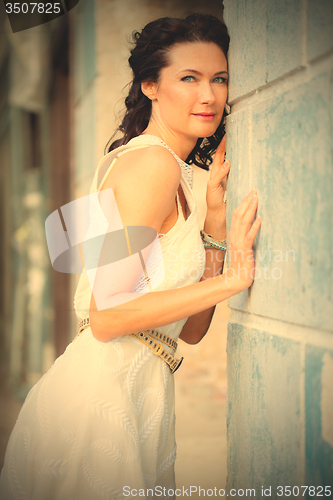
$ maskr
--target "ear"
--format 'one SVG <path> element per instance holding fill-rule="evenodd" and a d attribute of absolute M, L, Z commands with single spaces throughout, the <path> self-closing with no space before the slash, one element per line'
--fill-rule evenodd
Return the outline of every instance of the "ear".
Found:
<path fill-rule="evenodd" d="M 157 85 L 155 82 L 151 81 L 147 80 L 149 81 L 141 82 L 141 89 L 143 94 L 151 100 L 155 100 L 156 99 L 156 95 Z"/>

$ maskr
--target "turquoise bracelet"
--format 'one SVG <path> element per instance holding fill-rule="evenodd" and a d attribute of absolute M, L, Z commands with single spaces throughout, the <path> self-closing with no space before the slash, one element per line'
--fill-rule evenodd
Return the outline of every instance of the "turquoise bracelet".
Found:
<path fill-rule="evenodd" d="M 204 247 L 207 248 L 215 248 L 221 250 L 225 252 L 227 248 L 227 244 L 226 246 L 227 241 L 226 239 L 219 241 L 214 239 L 211 235 L 207 233 L 203 230 L 201 230 L 200 233 L 203 243 Z"/>

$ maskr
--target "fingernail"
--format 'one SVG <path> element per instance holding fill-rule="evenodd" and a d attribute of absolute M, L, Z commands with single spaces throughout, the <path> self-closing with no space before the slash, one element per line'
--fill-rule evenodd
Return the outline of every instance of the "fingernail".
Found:
<path fill-rule="evenodd" d="M 225 168 L 228 168 L 229 161 L 227 160 L 225 160 L 223 164 L 224 169 Z"/>

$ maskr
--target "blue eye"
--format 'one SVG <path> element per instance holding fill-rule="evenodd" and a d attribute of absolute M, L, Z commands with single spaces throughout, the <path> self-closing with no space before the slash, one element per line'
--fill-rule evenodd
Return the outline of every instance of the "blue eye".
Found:
<path fill-rule="evenodd" d="M 213 82 L 220 83 L 227 83 L 227 78 L 223 77 L 217 77 L 215 78 L 214 78 Z"/>
<path fill-rule="evenodd" d="M 190 82 L 195 80 L 195 78 L 193 76 L 189 75 L 184 77 L 180 80 L 187 82 Z"/>

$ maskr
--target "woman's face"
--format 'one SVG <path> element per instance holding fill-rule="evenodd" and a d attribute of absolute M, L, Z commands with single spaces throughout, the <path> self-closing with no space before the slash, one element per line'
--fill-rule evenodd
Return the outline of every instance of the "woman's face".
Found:
<path fill-rule="evenodd" d="M 169 54 L 169 65 L 161 70 L 159 83 L 147 82 L 144 94 L 152 99 L 152 115 L 151 122 L 158 126 L 160 130 L 174 134 L 180 138 L 186 137 L 196 141 L 200 137 L 208 137 L 214 134 L 221 121 L 227 98 L 227 87 L 228 71 L 226 58 L 220 47 L 213 43 L 197 42 L 178 44 L 171 48 Z"/>

